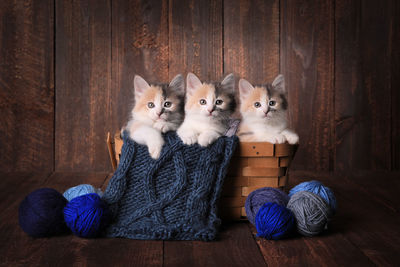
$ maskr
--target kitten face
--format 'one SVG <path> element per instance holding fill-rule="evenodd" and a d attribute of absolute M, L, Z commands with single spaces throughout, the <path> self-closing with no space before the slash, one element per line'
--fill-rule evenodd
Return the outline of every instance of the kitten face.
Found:
<path fill-rule="evenodd" d="M 216 119 L 226 119 L 234 112 L 236 104 L 234 97 L 234 78 L 233 74 L 228 75 L 222 82 L 210 83 L 203 83 L 193 74 L 189 72 L 187 79 L 187 96 L 185 108 L 186 114 L 193 115 L 198 115 L 205 118 Z"/>
<path fill-rule="evenodd" d="M 184 88 L 184 84 L 182 75 L 177 75 L 171 82 L 170 84 L 149 85 L 144 79 L 139 76 L 135 76 L 134 82 L 135 94 L 135 105 L 132 111 L 133 117 L 145 120 L 149 120 L 153 122 L 178 121 L 182 119 L 183 109 Z"/>
<path fill-rule="evenodd" d="M 247 81 L 242 78 L 239 82 L 239 87 L 241 103 L 240 111 L 245 119 L 251 117 L 265 120 L 266 122 L 284 118 L 286 117 L 287 107 L 287 98 L 285 89 L 283 76 L 279 75 L 272 84 L 266 84 L 254 87 Z"/>

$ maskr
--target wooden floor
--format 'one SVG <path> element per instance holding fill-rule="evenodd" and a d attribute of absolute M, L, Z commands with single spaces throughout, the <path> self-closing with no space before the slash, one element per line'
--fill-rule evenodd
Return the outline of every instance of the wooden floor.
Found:
<path fill-rule="evenodd" d="M 320 236 L 309 238 L 298 236 L 286 240 L 276 241 L 269 241 L 255 237 L 255 229 L 248 223 L 225 223 L 222 227 L 218 240 L 214 242 L 156 241 L 145 241 L 122 239 L 83 239 L 70 235 L 59 237 L 36 239 L 30 238 L 19 228 L 17 212 L 20 201 L 30 192 L 41 187 L 51 187 L 61 191 L 78 184 L 89 183 L 104 189 L 111 175 L 102 173 L 79 174 L 73 173 L 34 174 L 18 173 L 1 175 L 0 192 L 0 265 L 5 266 L 166 266 L 286 266 L 294 265 L 301 266 L 400 266 L 400 173 L 358 173 L 354 175 L 330 175 L 292 172 L 290 179 L 291 187 L 301 181 L 316 177 L 334 190 L 338 201 L 338 211 L 327 232 Z"/>

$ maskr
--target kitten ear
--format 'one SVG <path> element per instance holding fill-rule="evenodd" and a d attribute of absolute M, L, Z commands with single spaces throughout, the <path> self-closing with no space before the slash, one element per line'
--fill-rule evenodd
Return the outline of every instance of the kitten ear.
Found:
<path fill-rule="evenodd" d="M 169 89 L 170 88 L 179 95 L 184 95 L 184 79 L 182 75 L 180 74 L 178 74 L 172 79 L 169 85 Z"/>
<path fill-rule="evenodd" d="M 272 87 L 277 91 L 284 94 L 285 93 L 286 93 L 285 83 L 284 76 L 281 74 L 279 74 L 272 83 Z"/>
<path fill-rule="evenodd" d="M 225 77 L 221 83 L 222 86 L 224 90 L 230 93 L 234 93 L 235 87 L 235 78 L 233 73 L 230 73 Z"/>
<path fill-rule="evenodd" d="M 141 76 L 137 75 L 135 75 L 134 80 L 134 89 L 135 97 L 136 99 L 141 97 L 141 96 L 150 86 Z"/>
<path fill-rule="evenodd" d="M 244 79 L 240 79 L 239 82 L 239 88 L 240 98 L 243 99 L 247 97 L 254 89 L 254 88 L 248 81 Z"/>
<path fill-rule="evenodd" d="M 189 72 L 186 79 L 187 83 L 187 93 L 190 95 L 192 95 L 195 90 L 202 86 L 202 83 L 196 75 L 190 72 Z"/>

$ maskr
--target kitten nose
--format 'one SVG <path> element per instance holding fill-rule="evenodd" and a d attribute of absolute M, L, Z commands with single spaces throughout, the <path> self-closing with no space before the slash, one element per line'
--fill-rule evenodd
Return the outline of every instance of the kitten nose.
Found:
<path fill-rule="evenodd" d="M 207 110 L 210 114 L 214 111 L 216 107 L 214 106 L 210 109 L 209 107 Z"/>

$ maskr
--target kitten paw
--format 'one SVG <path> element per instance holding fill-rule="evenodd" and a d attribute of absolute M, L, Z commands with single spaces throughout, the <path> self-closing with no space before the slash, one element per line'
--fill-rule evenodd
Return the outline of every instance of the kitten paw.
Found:
<path fill-rule="evenodd" d="M 192 132 L 187 132 L 183 131 L 183 132 L 178 130 L 178 135 L 184 144 L 189 145 L 195 144 L 197 141 L 197 134 L 196 134 Z"/>
<path fill-rule="evenodd" d="M 287 133 L 285 134 L 286 140 L 287 140 L 289 144 L 297 144 L 299 141 L 299 136 L 295 133 Z"/>
<path fill-rule="evenodd" d="M 161 132 L 164 133 L 168 132 L 169 131 L 175 131 L 177 129 L 176 125 L 175 125 L 171 123 L 167 123 L 164 125 L 165 126 L 161 128 Z"/>
<path fill-rule="evenodd" d="M 276 138 L 276 142 L 277 144 L 281 144 L 286 142 L 286 138 L 285 136 L 281 134 L 278 134 L 274 137 Z"/>
<path fill-rule="evenodd" d="M 148 149 L 150 156 L 154 159 L 158 159 L 160 156 L 164 142 L 161 138 L 160 140 L 155 140 L 152 142 L 148 144 Z"/>
<path fill-rule="evenodd" d="M 215 132 L 205 132 L 201 134 L 200 133 L 198 140 L 199 145 L 205 147 L 206 147 L 214 142 L 214 141 L 221 135 Z"/>
<path fill-rule="evenodd" d="M 166 122 L 162 121 L 158 121 L 154 123 L 153 126 L 154 128 L 162 132 L 163 128 L 165 128 Z"/>
<path fill-rule="evenodd" d="M 266 136 L 264 140 L 264 141 L 274 144 L 281 144 L 286 142 L 286 139 L 284 135 L 280 134 L 273 134 Z"/>

